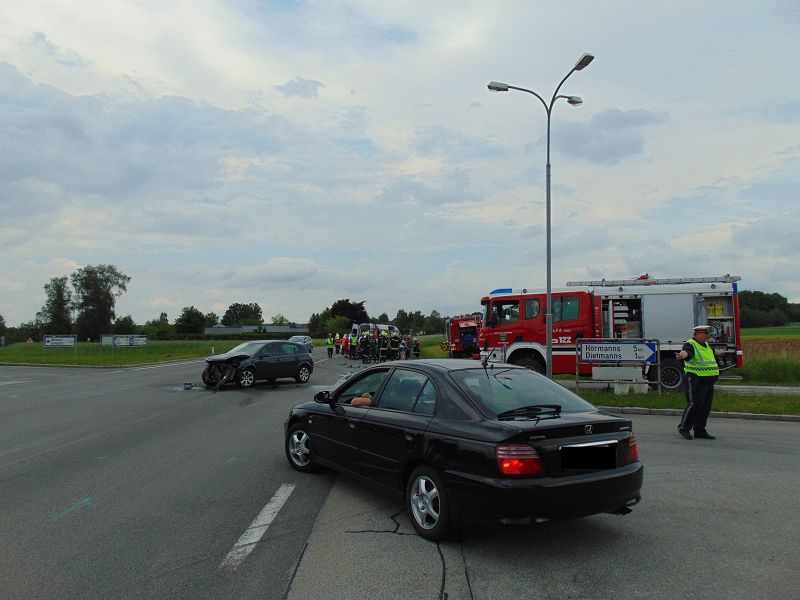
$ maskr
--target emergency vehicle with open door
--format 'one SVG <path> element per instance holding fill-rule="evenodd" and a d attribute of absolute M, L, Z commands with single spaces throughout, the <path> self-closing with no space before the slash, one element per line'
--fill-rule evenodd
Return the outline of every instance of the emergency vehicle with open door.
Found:
<path fill-rule="evenodd" d="M 448 318 L 445 327 L 445 332 L 446 340 L 444 343 L 446 350 L 451 358 L 464 357 L 470 357 L 479 351 L 479 335 L 482 324 L 482 318 L 479 312 L 474 314 L 464 315 Z"/>
<path fill-rule="evenodd" d="M 741 367 L 743 363 L 738 292 L 739 276 L 658 279 L 645 275 L 635 279 L 567 282 L 568 289 L 551 291 L 553 305 L 552 338 L 553 374 L 576 374 L 576 342 L 581 338 L 630 339 L 654 339 L 660 341 L 661 386 L 666 389 L 677 389 L 683 380 L 683 365 L 674 355 L 692 335 L 692 328 L 700 323 L 712 326 L 709 342 L 715 349 L 724 349 L 724 354 L 718 358 L 721 368 Z M 504 288 L 495 290 L 482 298 L 483 324 L 479 338 L 479 348 L 488 352 L 488 361 L 526 365 L 544 374 L 546 355 L 546 291 Z M 659 380 L 656 365 L 644 367 L 647 379 L 653 383 Z M 580 365 L 580 375 L 591 375 L 591 365 Z"/>

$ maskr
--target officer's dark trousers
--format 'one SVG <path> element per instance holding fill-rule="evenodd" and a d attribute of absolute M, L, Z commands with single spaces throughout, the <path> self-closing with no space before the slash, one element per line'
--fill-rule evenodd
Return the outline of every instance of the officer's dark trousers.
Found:
<path fill-rule="evenodd" d="M 687 373 L 685 377 L 685 389 L 687 404 L 682 416 L 678 429 L 688 431 L 693 429 L 695 433 L 706 433 L 706 424 L 711 408 L 714 390 L 714 385 L 717 379 L 716 375 L 703 377 Z"/>

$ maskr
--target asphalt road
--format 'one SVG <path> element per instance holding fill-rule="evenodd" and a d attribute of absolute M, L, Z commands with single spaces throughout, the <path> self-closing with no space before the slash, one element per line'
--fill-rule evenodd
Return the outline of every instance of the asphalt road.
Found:
<path fill-rule="evenodd" d="M 282 422 L 291 405 L 360 366 L 343 360 L 321 361 L 309 385 L 260 385 L 254 390 L 183 391 L 183 381 L 198 382 L 201 363 L 156 368 L 105 370 L 0 367 L 0 598 L 379 598 L 623 598 L 800 599 L 800 518 L 796 507 L 800 493 L 800 423 L 712 419 L 708 429 L 720 439 L 687 441 L 676 435 L 674 417 L 632 415 L 645 471 L 644 499 L 629 516 L 600 515 L 575 521 L 527 526 L 470 527 L 438 545 L 416 537 L 401 506 L 361 485 L 325 472 L 305 475 L 290 470 L 283 456 Z"/>
<path fill-rule="evenodd" d="M 183 382 L 199 382 L 202 362 L 137 369 L 79 369 L 0 367 L 0 598 L 282 598 L 319 509 L 335 479 L 331 474 L 305 479 L 289 467 L 283 455 L 283 422 L 291 405 L 311 398 L 315 382 L 336 380 L 341 370 L 319 367 L 307 386 L 290 382 L 260 385 L 250 390 L 227 389 L 216 393 L 200 387 L 185 392 Z M 286 484 L 295 486 L 255 550 L 233 568 L 220 566 L 269 501 Z"/>

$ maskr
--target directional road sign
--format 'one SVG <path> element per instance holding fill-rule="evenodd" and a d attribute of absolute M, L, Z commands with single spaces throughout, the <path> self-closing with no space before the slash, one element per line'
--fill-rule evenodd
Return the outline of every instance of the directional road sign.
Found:
<path fill-rule="evenodd" d="M 77 343 L 77 336 L 73 335 L 45 335 L 43 339 L 43 343 L 45 347 L 75 347 Z"/>
<path fill-rule="evenodd" d="M 112 335 L 112 345 L 115 347 L 125 347 L 142 346 L 146 345 L 147 340 L 146 336 L 136 335 Z"/>
<path fill-rule="evenodd" d="M 658 342 L 654 340 L 631 341 L 615 340 L 605 340 L 599 341 L 579 340 L 578 351 L 581 362 L 656 362 Z"/>

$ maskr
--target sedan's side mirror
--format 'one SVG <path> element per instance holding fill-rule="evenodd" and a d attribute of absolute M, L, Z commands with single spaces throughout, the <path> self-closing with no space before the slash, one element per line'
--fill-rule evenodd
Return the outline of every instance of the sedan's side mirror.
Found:
<path fill-rule="evenodd" d="M 314 396 L 314 401 L 318 403 L 325 404 L 330 404 L 331 399 L 329 391 L 319 391 Z"/>

